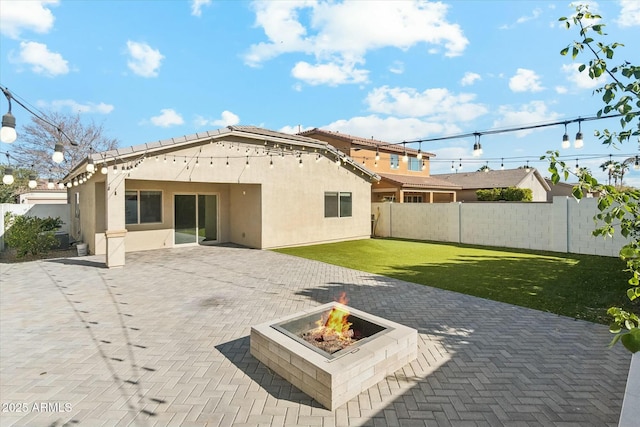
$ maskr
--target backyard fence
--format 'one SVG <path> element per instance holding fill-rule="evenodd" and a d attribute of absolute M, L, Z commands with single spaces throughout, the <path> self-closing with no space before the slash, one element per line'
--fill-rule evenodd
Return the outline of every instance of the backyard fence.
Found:
<path fill-rule="evenodd" d="M 587 198 L 580 201 L 562 196 L 556 196 L 551 203 L 486 202 L 429 204 L 423 203 L 372 203 L 373 236 L 458 243 L 489 246 L 541 250 L 557 252 L 598 255 L 617 257 L 622 246 L 628 241 L 617 232 L 612 238 L 594 237 L 591 232 L 597 227 L 593 218 L 598 212 L 597 199 Z"/>

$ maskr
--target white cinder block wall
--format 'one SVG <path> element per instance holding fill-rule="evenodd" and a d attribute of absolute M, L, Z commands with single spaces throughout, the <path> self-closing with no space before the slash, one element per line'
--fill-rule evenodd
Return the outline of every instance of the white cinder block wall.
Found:
<path fill-rule="evenodd" d="M 598 212 L 596 199 L 584 199 L 579 202 L 571 198 L 561 196 L 554 198 L 553 203 L 518 203 L 496 202 L 473 203 L 423 204 L 402 203 L 372 203 L 375 226 L 374 235 L 380 237 L 387 237 L 461 243 L 478 245 L 599 255 L 616 257 L 626 241 L 618 232 L 611 238 L 594 237 L 592 233 L 596 226 L 593 218 Z"/>

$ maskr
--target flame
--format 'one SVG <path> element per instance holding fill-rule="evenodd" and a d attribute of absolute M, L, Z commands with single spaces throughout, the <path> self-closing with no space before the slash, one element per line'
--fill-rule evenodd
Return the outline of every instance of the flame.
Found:
<path fill-rule="evenodd" d="M 324 326 L 336 332 L 341 336 L 345 335 L 349 330 L 352 323 L 348 322 L 347 320 L 349 316 L 349 310 L 345 307 L 334 307 L 330 312 Z M 346 296 L 346 292 L 342 292 L 337 302 L 344 305 L 348 304 L 348 300 Z"/>

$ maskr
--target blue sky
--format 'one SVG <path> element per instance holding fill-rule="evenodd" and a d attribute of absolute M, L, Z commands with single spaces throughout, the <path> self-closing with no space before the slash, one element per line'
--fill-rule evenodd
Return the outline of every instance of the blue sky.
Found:
<path fill-rule="evenodd" d="M 291 133 L 315 127 L 392 142 L 398 142 L 574 119 L 594 115 L 603 104 L 593 94 L 595 83 L 576 72 L 580 62 L 560 55 L 560 50 L 578 37 L 576 30 L 566 30 L 557 20 L 576 11 L 569 2 L 547 1 L 313 1 L 274 1 L 262 2 L 202 0 L 140 1 L 0 0 L 0 83 L 39 111 L 81 112 L 83 119 L 102 124 L 107 135 L 118 139 L 123 147 L 234 125 L 254 125 Z M 420 149 L 437 154 L 431 164 L 433 173 L 447 173 L 462 160 L 463 171 L 475 170 L 487 163 L 493 169 L 518 167 L 528 162 L 545 173 L 547 167 L 537 159 L 549 149 L 560 149 L 563 126 L 539 130 L 481 136 L 483 155 L 480 159 L 472 157 L 473 138 L 421 143 Z M 613 62 L 640 63 L 640 0 L 589 2 L 592 11 L 602 14 L 609 40 L 624 43 Z M 610 154 L 619 161 L 638 151 L 634 143 L 615 150 L 604 146 L 593 136 L 594 129 L 615 128 L 617 120 L 582 122 L 585 147 L 560 150 L 572 165 L 576 161 L 596 172 Z M 12 108 L 19 126 L 30 122 L 30 115 L 18 106 Z M 640 172 L 630 171 L 624 182 L 640 186 Z M 578 124 L 570 124 L 568 131 L 573 141 Z M 1 114 L 6 113 L 7 102 L 0 100 Z"/>

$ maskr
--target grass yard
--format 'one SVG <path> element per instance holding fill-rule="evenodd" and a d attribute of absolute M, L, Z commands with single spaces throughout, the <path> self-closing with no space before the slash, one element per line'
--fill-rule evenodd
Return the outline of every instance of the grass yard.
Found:
<path fill-rule="evenodd" d="M 624 272 L 625 265 L 619 258 L 511 249 L 495 248 L 391 239 L 368 239 L 311 246 L 279 249 L 278 252 L 329 263 L 411 282 L 545 311 L 594 322 L 607 324 L 611 321 L 605 310 L 614 305 L 630 308 L 631 303 L 626 296 L 628 273 Z"/>

